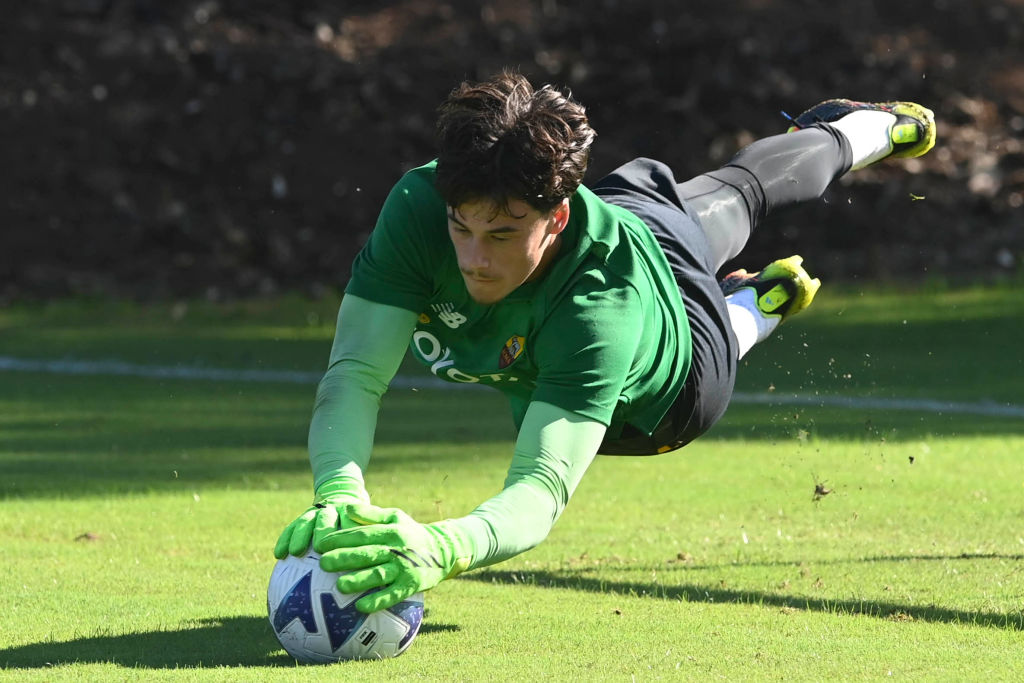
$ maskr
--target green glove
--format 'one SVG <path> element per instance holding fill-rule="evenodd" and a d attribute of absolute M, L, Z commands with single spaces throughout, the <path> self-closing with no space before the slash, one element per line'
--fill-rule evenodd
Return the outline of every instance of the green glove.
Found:
<path fill-rule="evenodd" d="M 368 495 L 360 485 L 347 479 L 334 479 L 324 482 L 316 491 L 313 505 L 287 526 L 278 538 L 273 552 L 277 559 L 283 559 L 289 555 L 301 556 L 307 552 L 312 541 L 314 550 L 320 551 L 319 545 L 325 536 L 334 531 L 356 525 L 343 514 L 347 504 L 355 502 L 368 502 Z"/>
<path fill-rule="evenodd" d="M 323 570 L 331 572 L 347 571 L 337 580 L 338 589 L 345 593 L 357 593 L 382 587 L 380 591 L 362 597 L 355 604 L 360 611 L 369 613 L 390 607 L 418 592 L 427 590 L 467 569 L 472 561 L 471 543 L 453 520 L 421 525 L 400 509 L 379 508 L 371 505 L 351 504 L 345 510 L 347 517 L 361 526 L 331 533 L 323 539 L 320 565 Z"/>

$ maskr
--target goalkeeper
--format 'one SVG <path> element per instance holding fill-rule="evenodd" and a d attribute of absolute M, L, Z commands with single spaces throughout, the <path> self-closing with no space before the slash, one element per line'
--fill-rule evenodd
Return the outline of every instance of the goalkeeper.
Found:
<path fill-rule="evenodd" d="M 340 310 L 328 369 L 319 385 L 309 433 L 309 449 L 314 478 L 314 505 L 288 526 L 278 540 L 274 555 L 305 554 L 311 541 L 325 571 L 350 571 L 337 581 L 343 593 L 382 588 L 356 602 L 363 612 L 379 610 L 466 570 L 496 563 L 534 547 L 547 536 L 596 454 L 662 454 L 682 447 L 709 429 L 727 408 L 739 358 L 781 323 L 810 304 L 820 283 L 806 273 L 798 256 L 781 259 L 756 272 L 736 271 L 719 281 L 717 271 L 740 251 L 767 213 L 820 196 L 836 177 L 889 157 L 919 157 L 935 144 L 935 126 L 931 111 L 907 101 L 876 104 L 839 100 L 824 101 L 792 120 L 789 132 L 752 143 L 720 169 L 680 183 L 664 163 L 635 159 L 589 187 L 581 185 L 594 133 L 580 104 L 550 85 L 535 90 L 523 76 L 508 70 L 486 82 L 458 86 L 438 109 L 438 159 L 406 173 L 389 194 L 371 237 L 356 259 Z M 379 404 L 407 349 L 443 381 L 490 385 L 508 396 L 517 436 L 503 489 L 464 516 L 423 524 L 398 509 L 372 506 L 362 478 L 370 460 Z"/>

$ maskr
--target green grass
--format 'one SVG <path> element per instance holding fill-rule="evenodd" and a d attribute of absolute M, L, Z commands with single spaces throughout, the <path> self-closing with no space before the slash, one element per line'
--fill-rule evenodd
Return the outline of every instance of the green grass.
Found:
<path fill-rule="evenodd" d="M 830 292 L 742 363 L 740 392 L 821 395 L 820 406 L 736 404 L 710 434 L 680 453 L 656 458 L 598 458 L 546 543 L 511 561 L 446 582 L 428 594 L 425 628 L 409 652 L 394 661 L 297 668 L 277 645 L 265 619 L 265 586 L 274 562 L 269 551 L 278 532 L 308 501 L 310 478 L 304 445 L 313 386 L 0 371 L 0 680 L 508 680 L 841 679 L 1012 680 L 1024 677 L 1024 418 L 832 406 L 828 397 L 919 398 L 1021 405 L 1024 299 L 1010 288 L 928 292 Z M 130 361 L 141 364 L 319 371 L 329 350 L 336 302 L 279 301 L 144 307 L 114 302 L 71 302 L 0 310 L 0 356 Z M 499 489 L 511 451 L 511 429 L 502 398 L 485 392 L 395 391 L 386 396 L 369 486 L 376 503 L 400 505 L 422 520 L 462 514 Z M 818 484 L 831 492 L 814 500 Z"/>

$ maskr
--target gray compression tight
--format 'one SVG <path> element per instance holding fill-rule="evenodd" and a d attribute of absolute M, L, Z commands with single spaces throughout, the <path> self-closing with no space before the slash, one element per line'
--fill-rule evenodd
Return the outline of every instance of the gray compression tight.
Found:
<path fill-rule="evenodd" d="M 716 270 L 739 253 L 761 221 L 772 211 L 801 202 L 821 197 L 828 185 L 850 169 L 852 156 L 849 144 L 843 134 L 825 123 L 812 127 L 759 140 L 742 149 L 722 168 L 696 177 L 679 185 L 680 193 L 697 213 L 710 245 L 713 262 Z"/>

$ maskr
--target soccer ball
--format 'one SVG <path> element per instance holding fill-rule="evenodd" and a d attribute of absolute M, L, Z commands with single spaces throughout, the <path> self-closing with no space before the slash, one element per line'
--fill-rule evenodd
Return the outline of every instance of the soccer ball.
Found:
<path fill-rule="evenodd" d="M 303 557 L 290 556 L 276 563 L 268 587 L 268 616 L 275 634 L 286 651 L 301 663 L 329 663 L 352 659 L 380 659 L 398 656 L 409 647 L 419 630 L 423 614 L 423 593 L 418 593 L 390 608 L 367 614 L 358 611 L 353 603 L 365 594 L 345 594 L 338 591 L 336 583 L 339 574 L 326 572 L 319 568 L 319 554 L 311 551 Z"/>

